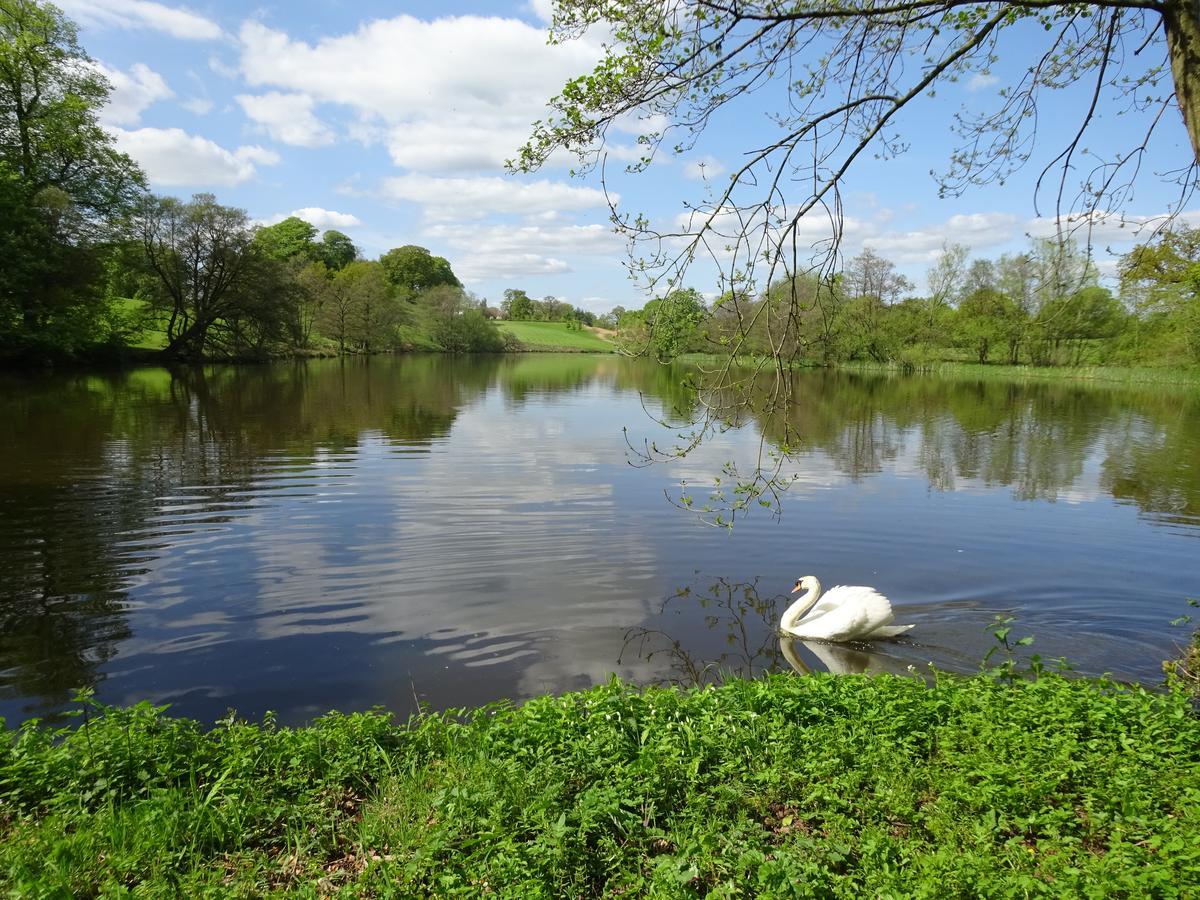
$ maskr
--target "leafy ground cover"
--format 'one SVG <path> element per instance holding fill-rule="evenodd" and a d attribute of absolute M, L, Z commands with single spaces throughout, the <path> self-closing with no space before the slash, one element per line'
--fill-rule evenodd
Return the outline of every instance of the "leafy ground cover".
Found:
<path fill-rule="evenodd" d="M 1200 723 L 1182 690 L 1165 693 L 1051 675 L 1015 683 L 982 676 L 935 680 L 849 676 L 775 677 L 702 689 L 634 689 L 617 683 L 506 708 L 421 716 L 401 727 L 382 714 L 330 715 L 300 730 L 226 720 L 208 730 L 145 705 L 122 710 L 90 708 L 86 722 L 70 732 L 33 725 L 0 733 L 0 885 L 17 894 L 76 896 L 111 894 L 256 896 L 273 889 L 311 895 L 696 896 L 1193 897 L 1200 888 Z"/>
<path fill-rule="evenodd" d="M 557 350 L 611 352 L 614 345 L 589 329 L 570 330 L 566 322 L 501 321 L 496 323 L 501 331 L 511 335 L 528 350 L 548 351 Z"/>

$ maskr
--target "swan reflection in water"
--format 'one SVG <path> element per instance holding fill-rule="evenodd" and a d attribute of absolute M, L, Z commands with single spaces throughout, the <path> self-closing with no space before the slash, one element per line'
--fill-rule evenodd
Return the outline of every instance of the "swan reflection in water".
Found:
<path fill-rule="evenodd" d="M 820 641 L 808 641 L 786 635 L 779 636 L 780 654 L 797 673 L 806 675 L 812 673 L 812 668 L 805 663 L 799 652 L 801 647 L 811 653 L 832 674 L 873 674 L 897 671 L 897 662 L 865 650 L 843 644 L 833 644 Z M 904 672 L 906 666 L 899 669 Z"/>

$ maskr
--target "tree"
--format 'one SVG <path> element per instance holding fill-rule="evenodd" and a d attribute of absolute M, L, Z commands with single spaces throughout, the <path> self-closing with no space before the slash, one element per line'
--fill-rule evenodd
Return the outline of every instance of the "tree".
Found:
<path fill-rule="evenodd" d="M 320 254 L 314 241 L 318 230 L 308 222 L 297 217 L 291 216 L 274 225 L 260 227 L 255 234 L 255 242 L 260 252 L 266 257 L 280 261 L 285 261 L 300 256 L 312 262 L 320 258 Z"/>
<path fill-rule="evenodd" d="M 474 353 L 501 352 L 504 348 L 504 340 L 496 326 L 489 320 L 472 297 L 459 288 L 443 285 L 432 289 L 421 296 L 420 300 L 427 318 L 427 328 L 429 335 L 442 351 L 453 353 Z"/>
<path fill-rule="evenodd" d="M 670 360 L 683 353 L 696 348 L 697 329 L 708 313 L 700 292 L 691 288 L 674 290 L 666 297 L 648 302 L 643 313 L 649 330 L 651 344 L 658 359 L 664 361 Z"/>
<path fill-rule="evenodd" d="M 932 332 L 939 317 L 957 301 L 967 274 L 968 247 L 960 244 L 945 243 L 935 265 L 928 270 L 927 277 L 929 293 L 926 299 L 926 309 L 927 327 Z"/>
<path fill-rule="evenodd" d="M 981 287 L 963 297 L 958 308 L 955 321 L 957 337 L 961 345 L 971 349 L 980 364 L 988 364 L 993 348 L 1007 339 L 1019 314 L 1019 310 L 1010 298 L 991 287 Z"/>
<path fill-rule="evenodd" d="M 524 321 L 533 319 L 535 312 L 535 301 L 527 295 L 526 291 L 519 289 L 505 289 L 504 298 L 501 304 L 501 310 L 505 319 L 512 321 Z"/>
<path fill-rule="evenodd" d="M 327 267 L 332 270 L 340 270 L 359 257 L 359 252 L 351 239 L 343 233 L 335 230 L 328 230 L 323 233 L 321 242 L 317 248 L 318 254 Z"/>
<path fill-rule="evenodd" d="M 127 209 L 144 184 L 143 176 L 132 159 L 116 150 L 113 136 L 100 125 L 96 115 L 107 101 L 112 88 L 78 43 L 76 28 L 54 5 L 27 0 L 0 0 L 0 156 L 15 169 L 31 196 L 50 186 L 63 191 L 87 216 L 104 218 Z"/>
<path fill-rule="evenodd" d="M 1122 259 L 1119 268 L 1122 296 L 1168 355 L 1178 355 L 1188 362 L 1200 364 L 1200 228 L 1181 226 L 1135 248 Z"/>
<path fill-rule="evenodd" d="M 394 345 L 394 328 L 402 319 L 400 307 L 390 288 L 387 272 L 380 262 L 359 260 L 349 264 L 335 275 L 334 280 L 345 290 L 348 304 L 348 319 L 346 335 L 361 351 L 368 353 Z"/>
<path fill-rule="evenodd" d="M 80 311 L 96 315 L 103 296 L 95 289 L 98 245 L 114 237 L 111 223 L 127 212 L 144 185 L 143 175 L 130 158 L 116 150 L 113 137 L 97 121 L 97 112 L 107 101 L 111 88 L 78 43 L 75 26 L 54 6 L 27 0 L 0 0 L 0 193 L 7 213 L 0 225 L 0 244 L 4 245 L 6 274 L 0 278 L 0 314 L 11 308 L 26 339 L 62 325 L 64 318 L 78 318 Z"/>
<path fill-rule="evenodd" d="M 461 287 L 460 281 L 454 274 L 449 263 L 445 258 L 434 256 L 425 248 L 411 244 L 388 251 L 380 257 L 379 261 L 392 285 L 411 296 L 437 286 Z"/>
<path fill-rule="evenodd" d="M 264 286 L 262 260 L 247 214 L 242 210 L 218 204 L 212 194 L 197 194 L 187 203 L 171 197 L 149 196 L 140 204 L 134 222 L 149 267 L 156 277 L 157 302 L 166 309 L 167 354 L 184 358 L 200 358 L 208 349 L 215 330 L 224 327 L 225 337 L 219 350 L 236 353 L 245 342 L 250 327 L 273 324 L 269 310 L 275 285 Z"/>

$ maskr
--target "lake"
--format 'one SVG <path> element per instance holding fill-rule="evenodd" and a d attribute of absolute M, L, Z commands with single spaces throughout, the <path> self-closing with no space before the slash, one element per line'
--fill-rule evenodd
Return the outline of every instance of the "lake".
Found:
<path fill-rule="evenodd" d="M 93 685 L 101 701 L 169 703 L 176 713 L 212 722 L 231 708 L 250 718 L 274 709 L 283 722 L 301 722 L 328 710 L 447 708 L 584 687 L 616 675 L 639 682 L 692 682 L 777 669 L 848 671 L 975 670 L 994 641 L 985 628 L 998 614 L 1015 616 L 1013 636 L 1032 635 L 1041 656 L 1066 657 L 1079 672 L 1154 683 L 1188 629 L 1171 625 L 1200 591 L 1200 400 L 1195 391 L 1094 386 L 1062 381 L 956 380 L 814 371 L 798 373 L 792 407 L 716 435 L 683 460 L 644 466 L 633 448 L 679 440 L 655 418 L 679 422 L 693 409 L 679 370 L 612 356 L 529 354 L 497 357 L 401 356 L 260 365 L 3 378 L 0 393 L 0 713 L 11 724 L 62 710 L 78 686 Z M 892 599 L 898 622 L 917 625 L 905 639 L 863 647 L 780 643 L 773 630 L 794 579 L 809 573 L 826 584 L 870 584 Z M 786 435 L 798 442 L 777 516 L 758 507 L 729 531 L 679 507 L 681 480 L 699 505 L 728 460 L 743 466 Z"/>

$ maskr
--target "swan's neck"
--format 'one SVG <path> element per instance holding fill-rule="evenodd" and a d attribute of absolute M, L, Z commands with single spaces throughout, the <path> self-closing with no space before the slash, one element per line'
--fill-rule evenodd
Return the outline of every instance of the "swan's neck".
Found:
<path fill-rule="evenodd" d="M 818 602 L 821 592 L 821 584 L 814 578 L 814 584 L 808 591 L 788 607 L 781 619 L 781 629 L 788 630 L 800 621 Z"/>

